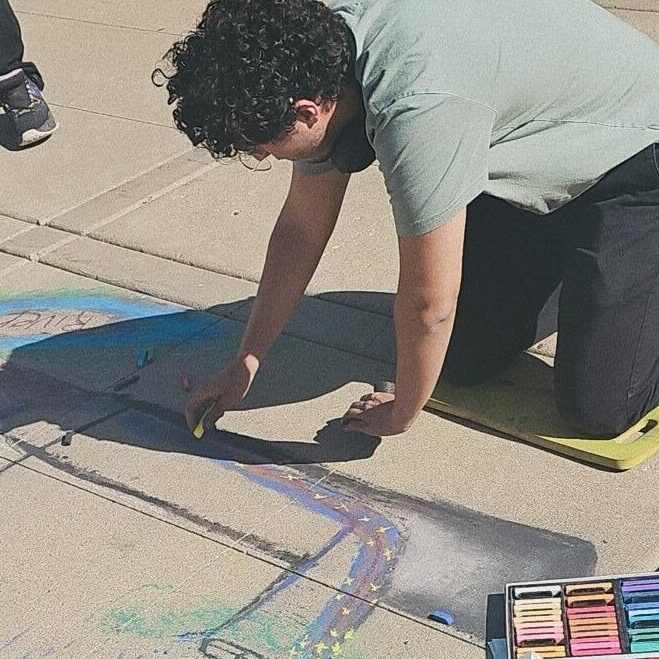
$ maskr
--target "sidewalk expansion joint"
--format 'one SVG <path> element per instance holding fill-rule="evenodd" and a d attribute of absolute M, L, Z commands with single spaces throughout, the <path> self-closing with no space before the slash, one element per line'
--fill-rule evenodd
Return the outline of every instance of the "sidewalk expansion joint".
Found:
<path fill-rule="evenodd" d="M 655 9 L 651 9 L 631 7 L 626 6 L 613 3 L 614 4 L 602 4 L 598 3 L 602 7 L 609 10 L 613 9 L 619 11 L 623 11 L 639 13 L 659 14 L 659 10 Z"/>
<path fill-rule="evenodd" d="M 65 272 L 73 273 L 88 279 L 133 292 L 147 295 L 153 298 L 194 309 L 207 312 L 224 319 L 244 323 L 235 320 L 235 315 L 246 305 L 251 302 L 247 299 L 242 306 L 235 309 L 227 315 L 221 314 L 199 305 L 193 306 L 187 302 L 178 298 L 166 296 L 161 293 L 157 295 L 143 287 L 135 286 L 127 286 L 107 277 L 93 276 L 82 274 L 77 270 L 50 263 L 43 263 L 48 267 Z M 282 332 L 281 337 L 293 338 L 314 345 L 330 349 L 343 354 L 368 360 L 375 364 L 382 365 L 388 368 L 391 366 L 390 362 L 385 361 L 371 355 L 353 351 L 328 343 L 310 339 L 302 335 L 289 332 Z M 326 300 L 320 299 L 324 303 L 346 308 L 351 308 L 364 313 L 376 313 L 374 312 L 367 312 L 357 307 L 350 307 Z M 162 258 L 151 255 L 155 258 Z"/>
<path fill-rule="evenodd" d="M 134 201 L 125 206 L 119 206 L 116 198 L 124 195 L 131 196 L 131 188 L 143 186 L 148 189 L 150 180 L 162 175 L 167 168 L 182 162 L 193 162 L 199 166 L 196 171 L 203 170 L 208 163 L 195 159 L 195 149 L 188 147 L 182 151 L 146 169 L 123 180 L 110 188 L 101 191 L 82 201 L 60 211 L 44 220 L 40 220 L 41 223 L 79 235 L 86 235 L 86 229 L 75 229 L 59 226 L 69 220 L 84 209 L 98 205 L 117 206 L 108 218 L 117 219 L 126 208 L 134 209 L 159 197 L 158 193 L 161 189 L 170 188 L 176 181 L 163 186 L 150 189 L 148 193 L 141 197 L 134 195 Z M 105 219 L 99 220 L 101 226 L 105 223 Z M 189 174 L 181 178 L 186 178 Z"/>
<path fill-rule="evenodd" d="M 212 162 L 205 165 L 201 165 L 199 169 L 162 188 L 105 218 L 87 227 L 83 230 L 78 232 L 71 230 L 71 232 L 100 242 L 108 242 L 88 236 L 90 233 L 128 215 L 136 210 L 145 206 L 178 189 L 204 175 L 217 166 L 217 162 Z M 51 219 L 62 219 L 63 215 Z M 111 243 L 121 247 L 123 245 L 113 242 Z M 61 230 L 68 231 L 66 228 Z"/>
<path fill-rule="evenodd" d="M 11 255 L 30 263 L 36 263 L 62 272 L 71 273 L 89 280 L 105 284 L 124 290 L 146 295 L 152 298 L 212 314 L 220 318 L 245 324 L 235 318 L 246 305 L 250 304 L 252 300 L 246 300 L 227 314 L 221 314 L 199 305 L 191 305 L 188 301 L 172 296 L 167 296 L 162 293 L 155 294 L 146 287 L 135 286 L 128 286 L 109 277 L 88 274 L 73 268 L 68 268 L 61 265 L 48 262 L 43 263 L 36 259 L 31 259 L 21 255 Z M 368 360 L 375 364 L 391 367 L 391 363 L 371 355 L 360 352 L 348 350 L 330 343 L 311 339 L 303 335 L 290 332 L 282 332 L 281 337 L 293 338 L 314 345 L 330 349 L 339 353 Z M 357 312 L 370 313 L 377 315 L 388 316 L 385 314 L 369 311 L 356 307 L 341 304 L 318 297 L 304 296 L 308 299 L 314 299 L 324 304 L 352 309 Z M 213 273 L 231 277 L 225 273 L 220 273 L 179 262 L 179 264 Z M 0 272 L 0 278 L 8 272 L 25 264 L 19 263 L 11 266 L 5 270 Z M 149 254 L 153 258 L 157 258 L 165 261 L 171 260 Z M 233 278 L 251 281 L 246 278 L 233 277 Z M 71 234 L 74 238 L 78 238 L 78 234 Z M 0 252 L 5 251 L 0 244 Z M 96 239 L 85 237 L 89 240 Z M 48 251 L 42 254 L 47 255 Z"/>
<path fill-rule="evenodd" d="M 19 221 L 32 225 L 42 225 L 45 223 L 44 220 L 31 216 L 18 214 L 14 211 L 8 210 L 3 210 L 0 206 L 0 216 Z"/>

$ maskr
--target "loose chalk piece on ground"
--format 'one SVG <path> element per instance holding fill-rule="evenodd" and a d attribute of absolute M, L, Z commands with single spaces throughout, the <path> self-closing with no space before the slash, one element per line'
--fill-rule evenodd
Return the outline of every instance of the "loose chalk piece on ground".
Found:
<path fill-rule="evenodd" d="M 117 392 L 121 391 L 131 385 L 140 380 L 140 376 L 135 374 L 124 378 L 114 385 L 113 391 Z"/>
<path fill-rule="evenodd" d="M 192 389 L 191 378 L 187 373 L 180 373 L 180 384 L 181 388 L 184 392 L 188 392 Z"/>
<path fill-rule="evenodd" d="M 449 613 L 445 611 L 441 610 L 436 610 L 428 616 L 431 620 L 450 626 L 454 624 L 455 620 L 453 616 Z"/>
<path fill-rule="evenodd" d="M 73 431 L 68 431 L 62 436 L 61 441 L 61 445 L 64 446 L 70 446 L 71 444 L 74 433 Z"/>
<path fill-rule="evenodd" d="M 144 368 L 148 363 L 152 361 L 153 357 L 153 353 L 151 349 L 144 349 L 138 351 L 136 357 L 136 364 L 137 368 Z"/>

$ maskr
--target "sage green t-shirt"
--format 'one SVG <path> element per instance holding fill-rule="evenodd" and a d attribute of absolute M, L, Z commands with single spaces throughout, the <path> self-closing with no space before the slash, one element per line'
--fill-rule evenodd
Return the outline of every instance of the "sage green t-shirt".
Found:
<path fill-rule="evenodd" d="M 615 166 L 659 139 L 659 47 L 649 38 L 589 0 L 334 0 L 329 6 L 345 18 L 356 44 L 356 77 L 363 90 L 367 136 L 374 149 L 388 189 L 399 235 L 419 235 L 442 225 L 483 191 L 538 214 L 547 214 L 584 192 Z M 327 170 L 332 164 L 298 161 L 295 168 L 309 174 Z"/>

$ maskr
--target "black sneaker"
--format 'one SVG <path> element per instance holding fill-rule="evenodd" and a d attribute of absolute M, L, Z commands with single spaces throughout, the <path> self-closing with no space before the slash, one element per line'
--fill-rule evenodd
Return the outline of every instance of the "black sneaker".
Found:
<path fill-rule="evenodd" d="M 26 146 L 43 140 L 57 130 L 58 126 L 39 88 L 20 68 L 8 74 L 0 77 L 0 104 L 4 109 L 10 120 L 15 131 L 19 146 Z"/>

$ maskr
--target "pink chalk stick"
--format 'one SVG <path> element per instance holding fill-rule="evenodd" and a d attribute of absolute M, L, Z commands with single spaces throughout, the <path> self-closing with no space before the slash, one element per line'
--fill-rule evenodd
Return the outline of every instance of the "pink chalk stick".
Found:
<path fill-rule="evenodd" d="M 621 647 L 618 637 L 609 637 L 604 639 L 600 638 L 593 640 L 572 640 L 570 644 L 571 653 L 575 656 L 586 656 L 610 653 L 610 654 L 621 653 Z"/>

